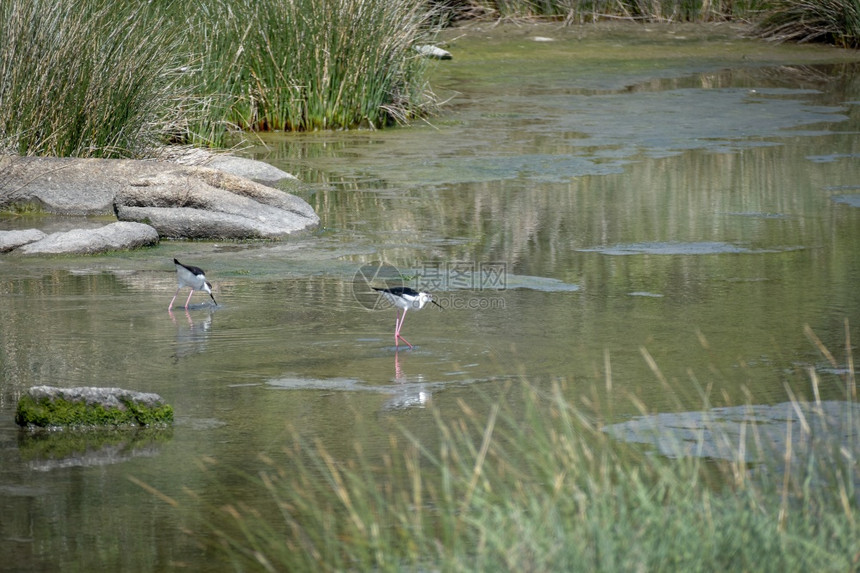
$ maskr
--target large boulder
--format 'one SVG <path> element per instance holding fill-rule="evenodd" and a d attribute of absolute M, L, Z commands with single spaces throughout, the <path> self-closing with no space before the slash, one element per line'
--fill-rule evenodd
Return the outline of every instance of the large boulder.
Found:
<path fill-rule="evenodd" d="M 154 228 L 146 224 L 130 222 L 116 222 L 96 229 L 76 229 L 65 232 L 52 233 L 39 240 L 25 244 L 17 249 L 14 253 L 25 255 L 65 254 L 94 254 L 111 251 L 133 249 L 158 243 L 159 236 Z"/>

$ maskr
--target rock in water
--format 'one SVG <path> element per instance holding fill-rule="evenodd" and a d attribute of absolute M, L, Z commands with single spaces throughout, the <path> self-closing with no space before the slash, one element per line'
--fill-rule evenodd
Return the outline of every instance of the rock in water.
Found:
<path fill-rule="evenodd" d="M 453 58 L 451 53 L 443 49 L 433 45 L 413 45 L 414 50 L 423 56 L 436 59 L 445 60 L 449 60 Z"/>
<path fill-rule="evenodd" d="M 45 233 L 37 229 L 28 229 L 24 230 L 0 231 L 0 253 L 4 253 L 10 251 L 27 244 L 42 240 L 46 237 Z"/>
<path fill-rule="evenodd" d="M 97 229 L 76 229 L 69 231 L 50 234 L 39 240 L 25 244 L 17 249 L 16 253 L 26 255 L 63 254 L 94 254 L 112 251 L 134 249 L 158 243 L 159 235 L 154 228 L 146 224 L 134 222 L 116 222 Z"/>
<path fill-rule="evenodd" d="M 158 394 L 138 392 L 116 388 L 83 387 L 65 388 L 46 386 L 36 386 L 31 388 L 19 399 L 16 412 L 16 424 L 25 427 L 66 427 L 143 426 L 173 424 L 173 408 L 165 402 Z"/>

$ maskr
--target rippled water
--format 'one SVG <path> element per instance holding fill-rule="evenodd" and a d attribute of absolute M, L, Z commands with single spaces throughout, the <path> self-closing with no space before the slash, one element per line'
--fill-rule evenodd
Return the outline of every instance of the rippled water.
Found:
<path fill-rule="evenodd" d="M 275 456 L 295 432 L 320 441 L 337 457 L 359 440 L 369 453 L 386 451 L 389 434 L 402 427 L 430 443 L 436 439 L 431 404 L 444 416 L 458 416 L 460 399 L 479 410 L 509 382 L 566 380 L 571 402 L 604 395 L 607 359 L 611 365 L 617 423 L 640 413 L 623 398 L 635 393 L 654 414 L 700 409 L 706 387 L 714 404 L 783 404 L 786 384 L 801 396 L 809 395 L 808 368 L 819 370 L 823 399 L 841 400 L 846 318 L 856 340 L 860 316 L 858 78 L 852 55 L 815 48 L 775 47 L 722 38 L 719 49 L 673 34 L 585 37 L 553 28 L 556 42 L 534 42 L 527 31 L 465 36 L 449 46 L 456 58 L 440 64 L 433 80 L 439 95 L 453 100 L 425 125 L 387 131 L 271 136 L 246 152 L 297 174 L 305 183 L 295 191 L 314 205 L 324 224 L 318 232 L 277 243 L 163 243 L 156 248 L 96 258 L 0 259 L 0 551 L 17 570 L 88 569 L 162 570 L 182 564 L 205 570 L 207 557 L 178 531 L 201 511 L 192 503 L 172 506 L 140 487 L 140 481 L 179 501 L 185 487 L 215 504 L 237 499 L 266 504 L 228 469 L 255 470 L 259 453 Z M 35 384 L 117 386 L 160 393 L 176 408 L 177 422 L 171 433 L 119 438 L 106 446 L 39 441 L 18 433 L 12 421 L 16 399 Z M 396 269 L 407 285 L 431 290 L 442 306 L 407 313 L 403 333 L 415 349 L 394 347 L 394 313 L 370 294 L 383 264 Z M 172 257 L 205 268 L 220 306 L 196 294 L 189 309 L 166 310 L 175 287 Z M 807 323 L 841 363 L 834 370 L 803 332 Z M 0 228 L 28 226 L 32 221 L 4 219 Z M 203 468 L 202 459 L 217 459 L 223 469 Z"/>

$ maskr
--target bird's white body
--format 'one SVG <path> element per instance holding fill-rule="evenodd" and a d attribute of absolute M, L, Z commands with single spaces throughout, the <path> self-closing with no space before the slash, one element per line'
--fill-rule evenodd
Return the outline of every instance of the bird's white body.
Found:
<path fill-rule="evenodd" d="M 425 292 L 417 292 L 411 289 L 405 288 L 396 294 L 391 292 L 392 289 L 380 291 L 384 297 L 397 307 L 406 310 L 410 309 L 419 310 L 423 308 L 427 303 L 432 302 L 432 296 Z"/>
<path fill-rule="evenodd" d="M 395 347 L 399 346 L 400 339 L 407 344 L 412 349 L 413 345 L 400 335 L 401 328 L 407 312 L 409 309 L 419 310 L 429 303 L 431 303 L 442 308 L 432 297 L 429 293 L 424 292 L 420 292 L 408 287 L 380 288 L 373 288 L 379 292 L 398 309 L 403 311 L 402 314 L 397 310 L 397 315 L 395 325 Z"/>
<path fill-rule="evenodd" d="M 207 292 L 217 307 L 212 291 L 212 285 L 206 279 L 204 271 L 198 267 L 188 265 L 184 265 L 174 258 L 174 263 L 176 271 L 178 287 L 169 306 L 169 310 L 172 309 L 174 301 L 180 290 L 184 287 L 189 287 L 191 290 L 185 304 L 184 308 L 187 310 L 192 295 L 195 290 L 201 290 Z"/>

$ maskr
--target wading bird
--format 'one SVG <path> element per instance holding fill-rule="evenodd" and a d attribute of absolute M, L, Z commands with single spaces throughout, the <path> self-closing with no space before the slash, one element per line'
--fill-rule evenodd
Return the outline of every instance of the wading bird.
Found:
<path fill-rule="evenodd" d="M 438 306 L 441 310 L 442 306 L 432 299 L 431 294 L 424 292 L 420 292 L 408 287 L 378 288 L 372 287 L 377 291 L 381 293 L 385 298 L 395 305 L 397 314 L 395 326 L 395 346 L 399 347 L 399 339 L 408 345 L 410 349 L 414 346 L 400 335 L 401 330 L 406 313 L 410 309 L 421 310 L 428 302 Z M 402 308 L 402 315 L 399 313 Z"/>
<path fill-rule="evenodd" d="M 212 293 L 212 285 L 207 281 L 203 270 L 196 266 L 184 265 L 174 258 L 174 262 L 177 275 L 178 287 L 170 303 L 168 310 L 173 309 L 173 304 L 180 290 L 184 287 L 190 287 L 191 291 L 185 304 L 184 308 L 187 310 L 192 295 L 195 290 L 202 290 L 208 293 L 217 307 L 217 304 Z"/>

